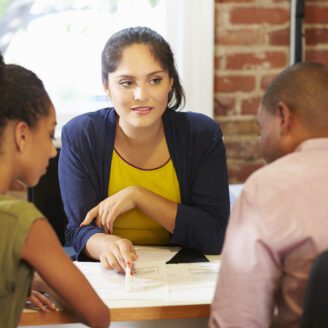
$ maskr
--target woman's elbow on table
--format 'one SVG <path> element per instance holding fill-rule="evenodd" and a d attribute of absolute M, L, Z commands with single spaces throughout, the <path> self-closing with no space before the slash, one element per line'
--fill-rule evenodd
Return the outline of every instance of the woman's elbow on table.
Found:
<path fill-rule="evenodd" d="M 213 226 L 211 230 L 206 230 L 204 231 L 202 236 L 199 236 L 202 242 L 202 251 L 206 254 L 213 255 L 217 255 L 221 253 L 223 246 L 225 235 L 226 230 L 226 226 L 223 226 L 219 224 L 217 226 Z"/>
<path fill-rule="evenodd" d="M 106 328 L 110 326 L 110 312 L 108 307 L 104 305 L 101 309 L 97 309 L 97 311 L 94 311 L 90 317 L 85 319 L 87 321 L 85 322 L 89 327 L 96 328 Z"/>

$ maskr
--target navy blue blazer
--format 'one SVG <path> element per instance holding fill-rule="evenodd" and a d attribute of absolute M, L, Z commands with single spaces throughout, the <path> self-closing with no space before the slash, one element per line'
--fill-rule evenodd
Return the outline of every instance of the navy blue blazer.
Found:
<path fill-rule="evenodd" d="M 164 129 L 169 151 L 174 165 L 179 183 L 181 198 L 181 202 L 178 206 L 175 228 L 171 236 L 171 243 L 199 250 L 207 254 L 217 254 L 221 252 L 230 210 L 228 181 L 225 150 L 219 125 L 213 120 L 202 114 L 191 112 L 176 112 L 169 109 L 162 115 Z M 107 108 L 80 115 L 66 124 L 62 131 L 62 145 L 59 161 L 59 181 L 65 211 L 68 218 L 67 239 L 74 247 L 78 259 L 83 259 L 83 249 L 87 241 L 92 235 L 104 231 L 93 224 L 83 227 L 79 226 L 88 211 L 108 196 L 108 190 L 111 161 L 115 137 L 115 130 L 116 114 L 114 108 Z"/>

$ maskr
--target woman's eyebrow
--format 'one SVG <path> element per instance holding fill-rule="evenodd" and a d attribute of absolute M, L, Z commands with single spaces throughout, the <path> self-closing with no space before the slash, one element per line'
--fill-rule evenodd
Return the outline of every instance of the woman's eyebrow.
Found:
<path fill-rule="evenodd" d="M 160 73 L 165 73 L 165 71 L 163 70 L 157 70 L 159 71 L 155 71 L 148 74 L 146 75 L 149 76 L 154 75 Z"/>
<path fill-rule="evenodd" d="M 119 79 L 123 79 L 121 78 L 130 79 L 134 79 L 135 77 L 136 76 L 125 74 L 121 74 L 123 75 L 119 75 L 114 78 Z M 165 71 L 163 70 L 157 70 L 159 71 L 154 71 L 147 74 L 146 76 L 148 77 L 156 74 L 165 73 Z"/>

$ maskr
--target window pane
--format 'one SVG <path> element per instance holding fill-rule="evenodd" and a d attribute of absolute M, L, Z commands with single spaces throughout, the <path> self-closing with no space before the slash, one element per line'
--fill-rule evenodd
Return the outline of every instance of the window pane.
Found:
<path fill-rule="evenodd" d="M 59 125 L 58 132 L 63 124 L 73 117 L 83 112 L 95 110 L 108 105 L 101 83 L 101 51 L 110 35 L 124 27 L 140 25 L 151 27 L 162 34 L 164 24 L 163 9 L 160 1 L 141 0 L 93 1 L 76 1 L 68 0 L 56 1 L 37 0 L 29 1 L 30 5 L 27 9 L 20 11 L 23 16 L 12 17 L 11 21 L 20 21 L 17 30 L 10 35 L 9 43 L 0 45 L 4 50 L 5 62 L 18 63 L 36 72 L 43 81 L 56 107 Z M 18 1 L 11 1 L 10 5 L 12 6 Z M 10 15 L 9 11 L 4 15 Z"/>
<path fill-rule="evenodd" d="M 56 131 L 58 136 L 62 126 L 71 118 L 85 111 L 92 111 L 109 105 L 101 84 L 101 52 L 110 35 L 123 28 L 133 26 L 148 26 L 159 32 L 170 44 L 175 55 L 178 70 L 186 93 L 187 103 L 186 110 L 194 110 L 212 116 L 213 110 L 213 24 L 214 0 L 65 0 L 0 0 L 0 48 L 7 63 L 17 63 L 35 71 L 43 81 L 56 107 L 59 125 Z"/>

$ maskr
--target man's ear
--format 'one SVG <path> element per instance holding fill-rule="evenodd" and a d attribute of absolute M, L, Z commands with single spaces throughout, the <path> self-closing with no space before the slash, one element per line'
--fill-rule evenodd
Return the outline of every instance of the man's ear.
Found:
<path fill-rule="evenodd" d="M 290 131 L 292 123 L 293 115 L 291 111 L 287 105 L 283 102 L 279 102 L 277 108 L 277 115 L 279 116 L 280 122 L 280 134 L 283 136 L 287 135 Z"/>
<path fill-rule="evenodd" d="M 22 121 L 19 121 L 16 126 L 14 132 L 14 136 L 15 140 L 16 148 L 18 151 L 24 151 L 26 147 L 28 136 L 30 129 L 27 123 Z"/>

